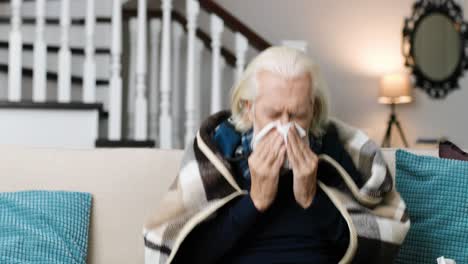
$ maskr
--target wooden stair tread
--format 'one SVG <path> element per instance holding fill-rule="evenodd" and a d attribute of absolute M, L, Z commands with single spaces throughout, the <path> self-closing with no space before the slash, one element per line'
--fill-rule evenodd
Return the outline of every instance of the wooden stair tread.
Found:
<path fill-rule="evenodd" d="M 72 110 L 70 111 L 79 110 L 98 110 L 100 118 L 108 118 L 108 112 L 104 110 L 102 103 L 92 103 L 74 102 L 66 103 L 46 101 L 47 102 L 35 102 L 31 101 L 23 100 L 19 102 L 15 102 L 0 100 L 0 109 L 36 109 L 59 110 Z"/>
<path fill-rule="evenodd" d="M 120 140 L 119 140 L 98 139 L 97 141 L 96 139 L 96 147 L 99 148 L 154 148 L 155 146 L 155 141 L 153 140 L 148 140 L 142 141 L 125 139 L 121 140 Z"/>

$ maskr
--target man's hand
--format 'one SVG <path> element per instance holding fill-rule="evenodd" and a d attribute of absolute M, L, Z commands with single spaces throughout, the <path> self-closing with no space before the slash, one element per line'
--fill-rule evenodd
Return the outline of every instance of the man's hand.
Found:
<path fill-rule="evenodd" d="M 310 206 L 316 193 L 317 184 L 316 184 L 318 157 L 303 140 L 301 140 L 296 130 L 297 129 L 289 129 L 288 134 L 287 155 L 293 169 L 294 181 L 293 185 L 294 195 L 297 202 L 301 207 L 306 208 Z"/>
<path fill-rule="evenodd" d="M 264 139 L 259 142 L 250 156 L 248 160 L 251 176 L 251 186 L 250 195 L 255 206 L 261 213 L 267 210 L 273 202 L 276 196 L 278 188 L 279 174 L 280 169 L 284 161 L 286 149 L 283 139 L 276 129 L 273 129 L 268 132 Z"/>

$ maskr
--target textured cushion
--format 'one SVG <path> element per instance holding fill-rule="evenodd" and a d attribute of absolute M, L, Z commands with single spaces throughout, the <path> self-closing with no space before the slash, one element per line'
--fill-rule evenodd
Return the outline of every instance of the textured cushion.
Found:
<path fill-rule="evenodd" d="M 435 263 L 436 258 L 442 256 L 453 259 L 460 263 L 468 263 L 468 253 L 466 249 L 468 244 L 468 213 L 467 209 L 468 199 L 468 162 L 425 156 L 419 156 L 399 149 L 396 153 L 396 180 L 397 188 L 407 204 L 411 221 L 411 226 L 396 263 Z"/>
<path fill-rule="evenodd" d="M 465 152 L 453 143 L 449 141 L 444 141 L 439 144 L 439 156 L 440 158 L 453 159 L 459 160 L 468 161 L 468 153 Z"/>
<path fill-rule="evenodd" d="M 87 193 L 69 192 L 58 191 L 54 192 L 46 191 L 23 191 L 21 192 L 14 192 L 0 193 L 0 263 L 86 263 L 89 221 L 91 205 L 91 195 Z"/>

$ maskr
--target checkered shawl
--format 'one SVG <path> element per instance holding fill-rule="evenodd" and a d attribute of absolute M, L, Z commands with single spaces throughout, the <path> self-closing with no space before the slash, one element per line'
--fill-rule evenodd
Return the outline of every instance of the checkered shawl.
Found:
<path fill-rule="evenodd" d="M 339 139 L 351 157 L 362 178 L 362 184 L 358 187 L 342 166 L 328 155 L 319 154 L 319 162 L 331 168 L 330 173 L 334 173 L 342 179 L 343 183 L 337 187 L 331 187 L 319 181 L 318 185 L 328 196 L 347 222 L 350 234 L 350 241 L 348 249 L 340 263 L 351 263 L 357 259 L 365 259 L 367 263 L 393 263 L 399 249 L 409 229 L 410 223 L 406 210 L 406 205 L 395 188 L 394 180 L 388 169 L 378 145 L 360 130 L 350 126 L 337 119 L 330 119 L 330 123 L 336 126 Z M 230 111 L 225 110 L 214 114 L 205 119 L 195 137 L 185 150 L 179 170 L 167 193 L 160 202 L 160 207 L 148 221 L 144 227 L 145 257 L 145 264 L 154 264 L 171 263 L 182 241 L 197 224 L 216 217 L 217 210 L 236 197 L 248 194 L 246 190 L 241 189 L 235 180 L 233 168 L 220 152 L 211 139 L 217 126 L 231 116 Z"/>

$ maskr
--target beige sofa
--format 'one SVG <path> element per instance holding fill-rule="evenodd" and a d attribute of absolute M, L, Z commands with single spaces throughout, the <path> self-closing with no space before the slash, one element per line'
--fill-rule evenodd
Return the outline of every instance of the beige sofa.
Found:
<path fill-rule="evenodd" d="M 93 194 L 93 204 L 90 233 L 88 263 L 93 264 L 111 263 L 115 264 L 144 263 L 142 227 L 144 221 L 157 206 L 159 200 L 165 192 L 175 175 L 182 157 L 182 150 L 138 149 L 95 149 L 89 150 L 34 148 L 4 146 L 0 146 L 0 192 L 36 189 L 55 190 L 68 190 L 88 192 Z M 384 149 L 384 154 L 394 176 L 394 149 Z M 436 151 L 410 151 L 421 154 L 436 155 Z"/>

